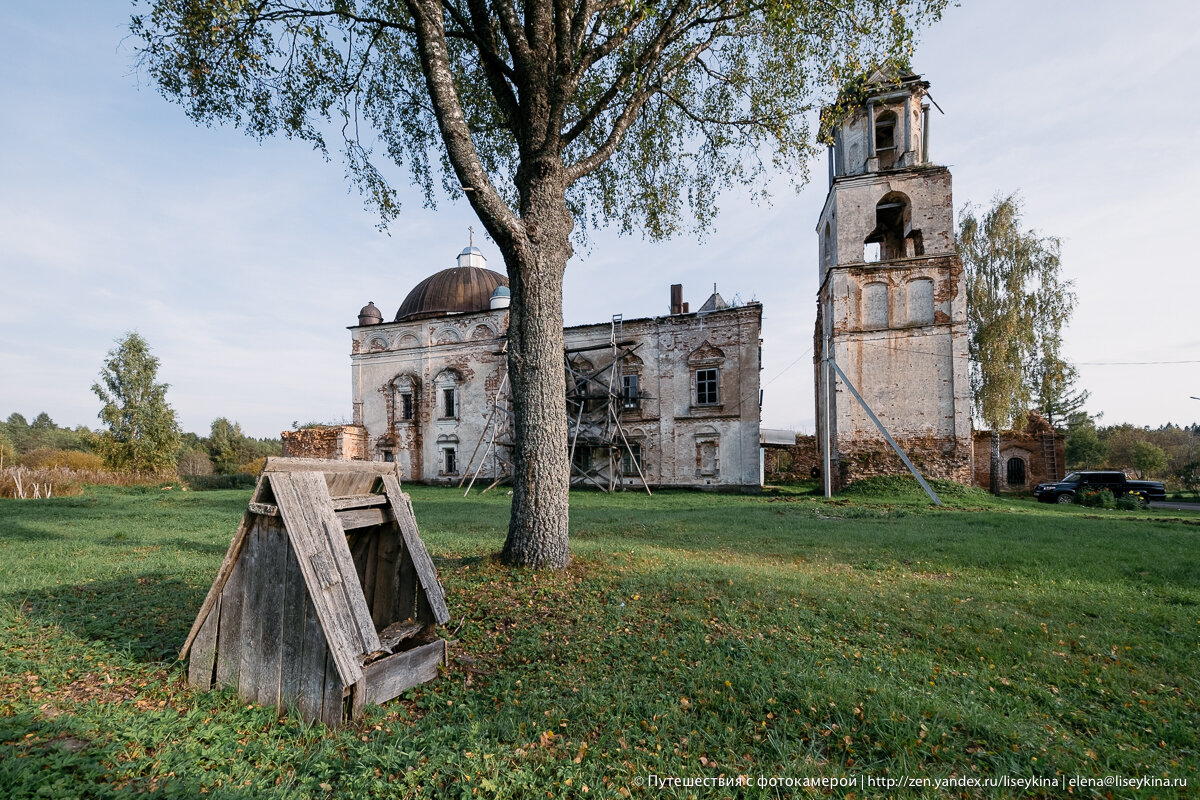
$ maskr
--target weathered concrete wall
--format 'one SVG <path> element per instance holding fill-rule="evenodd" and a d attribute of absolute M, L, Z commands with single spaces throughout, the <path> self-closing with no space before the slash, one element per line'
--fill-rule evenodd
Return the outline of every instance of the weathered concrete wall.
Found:
<path fill-rule="evenodd" d="M 761 308 L 757 303 L 735 308 L 623 321 L 620 338 L 636 342 L 634 363 L 624 365 L 624 372 L 637 374 L 643 398 L 638 409 L 623 409 L 621 422 L 630 441 L 642 445 L 644 474 L 653 486 L 758 487 L 758 462 Z M 481 478 L 503 470 L 487 456 L 470 457 L 487 430 L 493 399 L 505 373 L 503 349 L 508 318 L 506 309 L 407 322 L 352 327 L 352 377 L 354 410 L 369 433 L 369 459 L 398 461 L 410 479 L 434 483 L 456 483 L 485 457 Z M 610 342 L 610 323 L 564 329 L 567 349 Z M 719 376 L 718 403 L 696 404 L 695 376 L 701 368 L 716 368 Z M 443 389 L 455 388 L 458 402 L 454 417 L 444 415 Z M 611 351 L 605 349 L 584 353 L 597 367 L 611 358 Z M 413 395 L 413 419 L 403 419 L 402 396 Z M 445 470 L 445 449 L 455 448 L 456 470 Z M 641 483 L 635 475 L 621 478 L 627 486 Z"/>
<path fill-rule="evenodd" d="M 322 426 L 282 432 L 282 455 L 288 457 L 337 459 L 344 460 L 368 460 L 368 434 L 365 428 L 355 425 L 344 426 Z"/>

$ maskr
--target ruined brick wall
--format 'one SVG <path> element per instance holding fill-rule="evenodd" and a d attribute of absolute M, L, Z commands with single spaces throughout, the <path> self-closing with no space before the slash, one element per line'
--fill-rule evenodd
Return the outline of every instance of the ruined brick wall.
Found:
<path fill-rule="evenodd" d="M 342 460 L 365 460 L 367 449 L 367 429 L 361 426 L 346 425 L 344 426 L 321 426 L 281 432 L 282 455 L 288 457 L 337 459 Z"/>
<path fill-rule="evenodd" d="M 973 470 L 972 453 L 969 449 L 957 447 L 954 439 L 920 438 L 896 441 L 925 478 L 948 480 L 970 485 Z M 878 476 L 909 475 L 908 470 L 890 445 L 881 439 L 877 441 L 861 441 L 838 445 L 845 448 L 839 452 L 834 475 L 834 490 L 838 490 L 856 481 Z"/>
<path fill-rule="evenodd" d="M 1000 486 L 1002 491 L 1022 492 L 1029 491 L 1039 483 L 1058 480 L 1065 476 L 1065 438 L 1062 434 L 1005 431 L 1000 434 Z M 991 431 L 975 431 L 974 438 L 973 481 L 975 485 L 985 489 L 990 489 L 991 451 Z M 1026 481 L 1019 485 L 1009 485 L 1007 463 L 1013 458 L 1021 459 L 1025 464 Z M 1053 457 L 1048 457 L 1049 442 L 1046 437 L 1053 436 Z"/>
<path fill-rule="evenodd" d="M 765 478 L 768 483 L 782 483 L 813 480 L 814 475 L 819 477 L 821 461 L 815 436 L 797 436 L 795 445 L 789 446 L 764 446 L 764 470 Z"/>

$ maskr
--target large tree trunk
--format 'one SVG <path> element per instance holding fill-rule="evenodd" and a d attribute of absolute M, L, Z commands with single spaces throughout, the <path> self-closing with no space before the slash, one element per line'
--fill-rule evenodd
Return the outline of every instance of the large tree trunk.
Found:
<path fill-rule="evenodd" d="M 561 568 L 569 562 L 568 533 L 569 471 L 563 350 L 562 284 L 566 264 L 572 253 L 570 234 L 573 222 L 565 200 L 565 183 L 560 165 L 549 159 L 533 165 L 517 178 L 522 192 L 522 217 L 528 236 L 527 246 L 518 246 L 505 254 L 510 280 L 511 302 L 508 335 L 508 365 L 514 408 L 515 437 L 513 502 L 508 535 L 501 557 L 509 565 Z"/>
<path fill-rule="evenodd" d="M 993 426 L 990 435 L 990 483 L 989 487 L 990 491 L 993 495 L 999 495 L 1001 491 L 1000 471 L 1001 469 L 1000 446 L 1000 436 L 998 427 Z"/>

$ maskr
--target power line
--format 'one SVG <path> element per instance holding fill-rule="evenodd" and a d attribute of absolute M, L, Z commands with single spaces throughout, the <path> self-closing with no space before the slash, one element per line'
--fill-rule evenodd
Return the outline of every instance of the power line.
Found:
<path fill-rule="evenodd" d="M 778 373 L 765 384 L 762 385 L 762 389 L 769 385 L 793 367 L 797 363 L 812 352 L 812 348 L 810 347 L 790 363 L 782 370 Z"/>

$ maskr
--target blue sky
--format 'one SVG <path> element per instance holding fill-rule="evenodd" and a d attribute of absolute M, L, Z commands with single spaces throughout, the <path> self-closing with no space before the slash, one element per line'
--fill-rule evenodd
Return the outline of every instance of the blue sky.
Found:
<path fill-rule="evenodd" d="M 295 421 L 332 421 L 350 415 L 349 337 L 345 328 L 369 299 L 390 316 L 415 282 L 453 263 L 475 221 L 467 205 L 444 203 L 432 212 L 402 186 L 402 216 L 382 235 L 335 160 L 327 163 L 305 144 L 281 139 L 258 143 L 235 130 L 198 128 L 134 71 L 125 3 L 25 3 L 8 10 L 0 38 L 0 153 L 0 415 L 46 411 L 60 424 L 95 426 L 99 404 L 89 389 L 112 342 L 126 330 L 138 329 L 153 345 L 184 428 L 203 433 L 217 415 L 236 419 L 254 436 L 275 436 Z M 1064 272 L 1076 283 L 1080 303 L 1065 344 L 1104 423 L 1152 425 L 1200 420 L 1200 339 L 1194 195 L 1200 176 L 1194 145 L 1200 123 L 1192 77 L 1200 46 L 1200 5 L 1185 2 L 1119 3 L 967 2 L 923 34 L 914 63 L 945 113 L 932 121 L 931 156 L 953 169 L 956 206 L 1020 190 L 1029 226 L 1063 237 Z M 679 282 L 695 308 L 716 284 L 724 296 L 764 302 L 764 426 L 813 429 L 811 346 L 817 271 L 816 223 L 826 189 L 823 159 L 813 165 L 814 182 L 798 194 L 778 179 L 771 207 L 753 206 L 744 195 L 726 195 L 716 227 L 702 243 L 686 238 L 655 244 L 602 231 L 568 267 L 564 300 L 568 325 L 665 313 L 670 284 Z M 504 271 L 496 247 L 476 238 L 493 268 Z"/>

